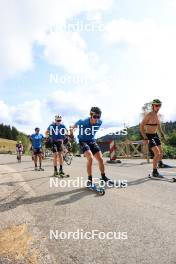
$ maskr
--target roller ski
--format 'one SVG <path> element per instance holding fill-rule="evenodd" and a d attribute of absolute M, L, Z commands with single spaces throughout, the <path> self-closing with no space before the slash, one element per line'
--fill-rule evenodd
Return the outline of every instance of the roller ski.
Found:
<path fill-rule="evenodd" d="M 107 187 L 112 188 L 124 188 L 125 187 L 123 183 L 124 182 L 116 181 L 117 180 L 114 181 L 110 179 L 105 176 L 102 176 L 101 181 L 102 179 L 105 183 Z"/>
<path fill-rule="evenodd" d="M 162 174 L 160 173 L 156 170 L 157 171 L 154 171 L 148 175 L 149 178 L 153 180 L 158 180 L 170 182 L 176 182 L 176 178 L 174 178 L 170 179 L 166 177 Z"/>
<path fill-rule="evenodd" d="M 38 171 L 44 171 L 44 169 L 40 167 L 39 166 Z"/>
<path fill-rule="evenodd" d="M 65 173 L 63 170 L 60 170 L 59 172 L 59 176 L 62 178 L 66 178 L 70 177 L 70 175 Z"/>
<path fill-rule="evenodd" d="M 163 168 L 173 168 L 173 167 L 167 164 L 164 164 L 164 163 L 160 161 L 158 164 L 158 168 L 162 169 Z"/>
<path fill-rule="evenodd" d="M 38 166 L 34 167 L 34 171 L 44 171 L 44 169 L 40 167 L 36 167 Z"/>
<path fill-rule="evenodd" d="M 65 174 L 63 171 L 59 171 L 58 173 L 58 171 L 54 171 L 53 177 L 63 178 L 67 178 L 71 176 L 69 174 Z"/>
<path fill-rule="evenodd" d="M 99 195 L 103 196 L 105 193 L 105 184 L 103 180 L 101 179 L 99 184 L 99 188 L 94 182 L 93 184 L 92 180 L 88 180 L 87 185 L 86 183 L 86 188 L 92 191 L 94 191 L 98 193 Z"/>

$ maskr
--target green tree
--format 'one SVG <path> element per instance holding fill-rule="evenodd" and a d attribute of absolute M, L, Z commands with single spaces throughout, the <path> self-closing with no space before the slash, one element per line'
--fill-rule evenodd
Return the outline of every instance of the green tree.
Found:
<path fill-rule="evenodd" d="M 23 146 L 24 148 L 24 152 L 27 152 L 29 150 L 30 146 L 30 141 L 27 135 L 22 133 L 18 133 L 20 134 L 17 136 L 17 141 L 22 141 Z"/>
<path fill-rule="evenodd" d="M 75 154 L 79 153 L 79 144 L 78 146 L 77 142 L 73 142 L 72 145 L 72 150 L 71 150 L 73 154 Z"/>
<path fill-rule="evenodd" d="M 17 138 L 19 134 L 18 130 L 14 127 L 12 125 L 11 135 L 12 133 L 12 138 L 13 140 L 17 140 Z"/>
<path fill-rule="evenodd" d="M 172 146 L 175 147 L 176 147 L 176 130 L 175 130 L 168 135 L 167 143 Z"/>

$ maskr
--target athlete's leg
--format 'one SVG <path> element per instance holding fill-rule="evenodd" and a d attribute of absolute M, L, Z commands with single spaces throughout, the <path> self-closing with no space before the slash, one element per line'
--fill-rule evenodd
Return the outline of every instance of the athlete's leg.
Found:
<path fill-rule="evenodd" d="M 152 147 L 152 150 L 154 154 L 153 163 L 153 171 L 152 175 L 155 177 L 163 177 L 158 173 L 157 168 L 158 162 L 162 159 L 163 153 L 161 145 L 157 145 L 159 146 Z"/>
<path fill-rule="evenodd" d="M 17 159 L 19 163 L 20 161 L 20 151 L 18 151 L 17 155 Z"/>
<path fill-rule="evenodd" d="M 59 151 L 58 154 L 58 160 L 60 167 L 59 171 L 62 172 L 63 172 L 63 151 Z"/>
<path fill-rule="evenodd" d="M 39 164 L 41 170 L 42 164 L 42 153 L 40 153 L 39 156 Z"/>
<path fill-rule="evenodd" d="M 58 175 L 57 164 L 58 154 L 57 143 L 53 142 L 52 145 L 53 159 L 54 173 L 55 176 Z"/>
<path fill-rule="evenodd" d="M 159 161 L 162 161 L 163 155 L 163 149 L 161 145 L 158 146 L 160 153 L 160 157 Z"/>
<path fill-rule="evenodd" d="M 19 162 L 21 162 L 22 152 L 20 150 L 19 155 Z"/>
<path fill-rule="evenodd" d="M 31 153 L 32 159 L 33 162 L 34 160 L 34 151 L 33 149 Z"/>
<path fill-rule="evenodd" d="M 34 151 L 34 164 L 36 170 L 37 168 L 37 154 L 35 149 Z"/>
<path fill-rule="evenodd" d="M 92 169 L 93 159 L 93 155 L 91 151 L 89 150 L 88 150 L 84 152 L 84 156 L 86 157 L 87 161 L 87 171 L 88 177 L 92 177 Z"/>
<path fill-rule="evenodd" d="M 54 152 L 53 155 L 53 163 L 54 167 L 57 167 L 57 162 L 58 156 L 58 152 Z"/>
<path fill-rule="evenodd" d="M 59 153 L 55 151 L 54 153 L 53 151 L 53 160 L 54 172 L 54 176 L 58 175 L 57 164 L 58 154 Z"/>
<path fill-rule="evenodd" d="M 102 152 L 100 151 L 98 152 L 94 155 L 94 156 L 98 162 L 99 167 L 101 174 L 104 174 L 105 172 L 104 160 L 103 159 Z"/>
<path fill-rule="evenodd" d="M 102 153 L 100 150 L 98 151 L 94 154 L 94 156 L 98 162 L 99 167 L 101 174 L 101 179 L 106 182 L 110 181 L 110 180 L 105 174 L 105 167 L 103 158 Z"/>
<path fill-rule="evenodd" d="M 160 159 L 161 155 L 160 150 L 158 146 L 154 146 L 156 147 L 152 147 L 152 150 L 154 154 L 153 163 L 153 169 L 156 170 L 157 170 L 157 165 Z"/>

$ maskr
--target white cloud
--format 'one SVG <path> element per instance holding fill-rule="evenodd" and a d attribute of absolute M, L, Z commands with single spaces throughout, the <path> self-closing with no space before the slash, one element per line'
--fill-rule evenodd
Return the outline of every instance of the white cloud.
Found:
<path fill-rule="evenodd" d="M 0 101 L 0 123 L 5 122 L 9 122 L 10 118 L 10 112 L 8 106 L 2 101 Z"/>
<path fill-rule="evenodd" d="M 170 0 L 168 1 L 170 8 L 172 8 L 176 9 L 176 0 Z"/>
<path fill-rule="evenodd" d="M 135 22 L 123 19 L 118 19 L 120 20 L 115 20 L 108 24 L 106 28 L 106 32 L 105 37 L 107 41 L 111 44 L 116 44 L 122 43 L 127 45 L 126 50 L 126 55 L 125 59 L 128 60 L 132 52 L 137 60 L 141 60 L 138 62 L 144 64 L 153 70 L 155 74 L 162 73 L 163 69 L 165 71 L 164 74 L 173 74 L 176 63 L 176 51 L 175 47 L 176 43 L 176 28 L 172 27 L 157 25 L 155 21 L 151 20 L 146 20 L 142 22 Z"/>
<path fill-rule="evenodd" d="M 95 1 L 91 0 L 76 0 L 78 1 L 68 0 L 63 1 L 61 0 L 40 0 L 36 1 L 34 0 L 18 1 L 16 0 L 12 1 L 8 0 L 0 3 L 0 33 L 1 37 L 0 46 L 0 79 L 12 77 L 19 73 L 32 69 L 34 62 L 34 55 L 32 50 L 34 43 L 42 43 L 46 36 L 46 32 L 49 26 L 54 24 L 61 25 L 65 23 L 69 19 L 83 12 L 98 11 L 103 11 L 110 7 L 112 1 L 106 0 L 99 0 Z M 78 55 L 78 59 L 80 59 L 82 64 L 86 64 L 87 59 L 84 50 L 84 43 L 77 35 L 73 42 L 73 46 L 70 52 L 71 45 L 69 45 L 67 37 L 59 39 L 65 43 L 65 54 L 67 51 L 73 60 L 72 65 L 76 64 L 75 68 L 78 69 L 77 60 L 75 60 L 76 55 Z M 46 49 L 47 60 L 49 55 L 54 56 L 54 51 L 55 51 L 56 58 L 63 60 L 66 56 L 57 56 L 58 50 L 55 46 L 55 43 L 50 42 L 57 40 L 51 37 L 52 38 L 45 43 L 49 45 Z M 62 46 L 63 44 L 58 42 L 58 48 L 62 48 L 61 52 L 63 52 Z M 59 64 L 58 63 L 55 58 L 55 64 Z M 51 52 L 51 48 L 55 50 Z M 73 54 L 75 51 L 75 57 Z"/>
<path fill-rule="evenodd" d="M 82 82 L 75 84 L 64 85 L 60 82 L 58 86 L 59 90 L 53 93 L 51 85 L 49 95 L 41 89 L 40 79 L 38 83 L 43 97 L 29 102 L 25 102 L 20 105 L 8 106 L 4 102 L 0 102 L 1 111 L 0 116 L 1 120 L 9 120 L 19 125 L 31 126 L 28 121 L 45 126 L 51 121 L 56 113 L 61 113 L 68 124 L 88 115 L 90 107 L 94 105 L 100 106 L 103 111 L 104 124 L 111 123 L 119 125 L 125 123 L 132 125 L 138 123 L 142 105 L 154 98 L 160 98 L 163 102 L 162 112 L 167 120 L 176 118 L 175 97 L 176 77 L 175 73 L 176 63 L 176 26 L 170 26 L 166 23 L 158 24 L 156 20 L 147 20 L 136 22 L 126 19 L 114 20 L 107 24 L 104 36 L 105 43 L 100 38 L 101 44 L 97 41 L 98 37 L 92 34 L 92 39 L 80 32 L 69 32 L 57 31 L 57 25 L 63 26 L 74 17 L 82 18 L 86 21 L 95 20 L 102 23 L 102 13 L 110 7 L 112 1 L 106 0 L 76 0 L 30 1 L 20 2 L 16 0 L 12 1 L 7 0 L 1 3 L 0 16 L 0 32 L 1 36 L 0 47 L 0 76 L 4 78 L 13 77 L 28 70 L 33 69 L 35 62 L 33 48 L 36 43 L 43 47 L 43 58 L 47 63 L 57 66 L 65 71 L 58 71 L 59 74 L 66 74 L 72 77 L 80 74 L 89 79 L 87 83 Z M 52 25 L 56 25 L 56 32 L 49 35 L 46 31 Z M 44 64 L 45 70 L 49 69 L 48 65 Z M 47 115 L 43 115 L 44 110 L 48 111 Z M 42 55 L 37 52 L 37 57 Z"/>
<path fill-rule="evenodd" d="M 68 72 L 74 74 L 81 74 L 91 72 L 90 61 L 88 55 L 87 53 L 86 55 L 86 44 L 84 41 L 77 32 L 59 32 L 56 34 L 54 33 L 47 36 L 45 41 L 44 42 L 45 47 L 44 52 L 45 57 L 47 61 L 51 64 L 62 67 Z"/>
<path fill-rule="evenodd" d="M 33 101 L 26 101 L 22 104 L 16 105 L 9 105 L 2 101 L 0 101 L 0 110 L 1 108 L 0 115 L 0 122 L 8 123 L 13 124 L 27 126 L 34 125 L 41 122 L 42 118 L 41 109 L 42 104 L 41 103 L 39 100 L 35 100 Z"/>
<path fill-rule="evenodd" d="M 173 96 L 175 92 L 176 82 L 175 68 L 176 68 L 176 26 L 163 25 L 159 24 L 152 20 L 147 20 L 140 22 L 135 22 L 125 19 L 121 19 L 117 20 L 114 20 L 107 25 L 104 37 L 109 45 L 114 47 L 114 60 L 117 53 L 121 55 L 121 63 L 123 63 L 123 69 L 121 72 L 120 66 L 117 70 L 119 73 L 119 83 L 122 89 L 120 92 L 123 98 L 126 92 L 126 103 L 132 111 L 137 117 L 137 104 L 135 107 L 135 102 L 143 104 L 144 103 L 150 101 L 154 98 L 161 98 L 164 104 L 161 111 L 164 113 L 165 119 L 175 119 L 176 117 L 174 114 L 175 108 L 175 100 Z"/>
<path fill-rule="evenodd" d="M 36 124 L 37 122 L 41 122 L 41 117 L 42 119 L 41 112 L 41 102 L 38 100 L 34 100 L 36 101 L 27 101 L 22 104 L 20 104 L 16 106 L 11 109 L 13 120 L 14 122 L 19 124 L 28 125 Z"/>

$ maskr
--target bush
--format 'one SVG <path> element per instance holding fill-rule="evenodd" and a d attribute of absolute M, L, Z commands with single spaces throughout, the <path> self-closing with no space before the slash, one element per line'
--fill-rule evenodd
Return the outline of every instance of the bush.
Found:
<path fill-rule="evenodd" d="M 172 146 L 168 145 L 163 145 L 164 154 L 164 158 L 176 159 L 176 148 Z"/>
<path fill-rule="evenodd" d="M 176 130 L 175 130 L 170 134 L 169 135 L 169 136 L 167 140 L 168 145 L 170 145 L 174 147 L 176 147 Z"/>

